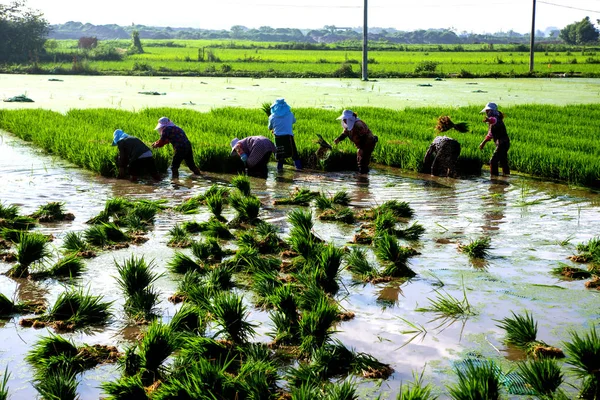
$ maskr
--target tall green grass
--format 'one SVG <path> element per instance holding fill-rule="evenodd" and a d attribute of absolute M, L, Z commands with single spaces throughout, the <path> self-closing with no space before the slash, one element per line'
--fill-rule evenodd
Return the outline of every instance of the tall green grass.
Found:
<path fill-rule="evenodd" d="M 44 110 L 0 110 L 0 128 L 10 132 L 82 167 L 107 176 L 116 176 L 117 171 L 114 162 L 115 148 L 111 146 L 112 132 L 116 127 L 127 126 L 128 131 L 149 144 L 158 138 L 152 128 L 160 116 L 167 115 L 186 130 L 195 148 L 195 160 L 202 170 L 219 172 L 236 171 L 236 160 L 230 157 L 230 132 L 244 132 L 247 136 L 264 134 L 265 125 L 264 112 L 259 109 L 222 108 L 204 112 L 182 109 L 157 108 L 133 112 L 110 109 L 71 110 L 65 114 Z M 599 185 L 600 160 L 597 156 L 600 146 L 588 122 L 600 118 L 600 105 L 541 106 L 532 104 L 502 107 L 511 142 L 509 161 L 514 170 L 537 176 L 591 186 Z M 460 142 L 462 150 L 459 163 L 464 171 L 477 170 L 481 164 L 487 163 L 493 151 L 493 145 L 480 152 L 478 145 L 487 131 L 479 116 L 480 105 L 450 109 L 442 107 L 408 108 L 403 110 L 363 107 L 355 110 L 380 139 L 372 157 L 374 162 L 410 170 L 420 170 L 425 152 L 434 136 L 433 129 L 439 116 L 450 114 L 456 119 L 467 122 L 472 129 L 470 133 L 456 133 L 452 135 Z M 339 111 L 300 108 L 294 110 L 298 121 L 296 125 L 296 144 L 304 164 L 315 167 L 320 165 L 310 163 L 316 150 L 312 132 L 319 131 L 326 140 L 332 140 L 339 132 L 339 125 L 335 120 Z M 341 143 L 321 166 L 328 170 L 355 170 L 355 150 L 350 143 Z M 154 152 L 158 169 L 166 172 L 173 150 L 167 147 Z M 76 130 L 82 134 L 71 135 Z"/>

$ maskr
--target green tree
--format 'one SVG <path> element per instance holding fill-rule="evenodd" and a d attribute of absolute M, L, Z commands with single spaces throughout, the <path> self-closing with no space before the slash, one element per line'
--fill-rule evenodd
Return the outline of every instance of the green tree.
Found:
<path fill-rule="evenodd" d="M 590 44 L 598 41 L 599 36 L 599 32 L 592 23 L 589 17 L 586 17 L 579 22 L 568 25 L 560 31 L 559 38 L 566 42 L 567 44 L 578 45 Z"/>
<path fill-rule="evenodd" d="M 132 33 L 132 45 L 130 49 L 131 52 L 140 54 L 144 52 L 139 35 L 139 33 L 137 30 L 133 30 Z"/>
<path fill-rule="evenodd" d="M 43 52 L 43 48 L 49 29 L 49 23 L 43 17 L 41 12 L 26 8 L 25 1 L 17 0 L 7 5 L 0 4 L 0 47 L 0 62 L 20 62 L 35 59 L 39 53 Z"/>

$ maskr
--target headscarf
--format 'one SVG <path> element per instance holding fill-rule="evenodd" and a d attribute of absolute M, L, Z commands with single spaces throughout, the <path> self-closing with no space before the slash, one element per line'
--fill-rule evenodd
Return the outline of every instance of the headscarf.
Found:
<path fill-rule="evenodd" d="M 352 130 L 356 121 L 360 120 L 355 114 L 353 111 L 349 110 L 344 110 L 341 116 L 336 119 L 341 120 L 341 123 L 343 128 L 348 130 Z"/>
<path fill-rule="evenodd" d="M 291 112 L 291 110 L 290 106 L 286 103 L 284 98 L 279 98 L 275 100 L 275 101 L 271 106 L 271 114 L 280 117 L 284 116 Z"/>
<path fill-rule="evenodd" d="M 126 138 L 130 136 L 124 132 L 120 129 L 118 129 L 114 131 L 113 135 L 113 139 L 112 146 L 117 146 L 117 143 L 121 140 L 125 139 Z"/>

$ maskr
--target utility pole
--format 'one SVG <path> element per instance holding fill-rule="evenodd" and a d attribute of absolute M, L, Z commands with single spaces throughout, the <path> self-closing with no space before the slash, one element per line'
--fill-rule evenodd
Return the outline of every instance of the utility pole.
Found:
<path fill-rule="evenodd" d="M 533 72 L 534 68 L 534 56 L 535 34 L 535 26 L 536 4 L 536 0 L 533 0 L 532 22 L 531 32 L 530 37 L 530 53 L 529 72 Z"/>
<path fill-rule="evenodd" d="M 367 15 L 367 6 L 368 0 L 364 0 L 364 11 L 363 34 L 363 46 L 362 53 L 363 51 L 362 66 L 362 80 L 367 82 L 368 78 L 367 66 L 368 54 L 368 38 Z"/>

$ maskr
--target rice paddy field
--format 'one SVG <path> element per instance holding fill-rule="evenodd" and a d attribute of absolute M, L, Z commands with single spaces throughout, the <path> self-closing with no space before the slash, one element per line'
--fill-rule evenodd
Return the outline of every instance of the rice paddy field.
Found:
<path fill-rule="evenodd" d="M 341 76 L 352 77 L 349 72 L 360 76 L 362 53 L 355 50 L 335 49 L 325 45 L 320 50 L 284 49 L 278 48 L 281 44 L 267 42 L 188 40 L 146 40 L 143 54 L 125 55 L 122 60 L 114 61 L 115 57 L 89 57 L 77 47 L 77 42 L 72 40 L 53 41 L 55 47 L 48 50 L 48 58 L 53 61 L 44 61 L 37 64 L 38 72 L 63 73 L 147 75 L 247 76 L 326 77 Z M 460 46 L 460 50 L 451 45 L 404 45 L 397 49 L 377 50 L 377 45 L 369 54 L 369 73 L 372 78 L 423 76 L 461 77 L 525 77 L 529 75 L 529 50 L 507 45 L 500 45 L 490 48 L 488 44 Z M 597 77 L 600 59 L 595 48 L 569 50 L 535 52 L 535 76 L 557 76 L 561 75 Z M 129 41 L 103 41 L 96 53 L 112 47 L 112 52 L 124 52 L 129 46 Z M 342 65 L 350 66 L 351 71 L 339 72 Z M 429 63 L 429 69 L 419 69 L 420 66 Z M 10 71 L 10 66 L 6 66 L 4 71 Z"/>
<path fill-rule="evenodd" d="M 3 295 L 0 329 L 0 371 L 11 373 L 0 388 L 14 398 L 146 399 L 187 398 L 255 398 L 329 399 L 464 398 L 477 392 L 484 398 L 594 398 L 600 388 L 598 376 L 600 307 L 598 235 L 600 198 L 594 187 L 598 178 L 598 150 L 589 121 L 598 120 L 597 81 L 548 80 L 528 83 L 486 81 L 429 81 L 356 83 L 344 80 L 277 84 L 264 80 L 142 80 L 66 77 L 62 83 L 39 77 L 0 76 L 11 96 L 23 86 L 36 103 L 1 103 L 0 186 L 2 237 L 0 291 Z M 152 143 L 156 118 L 167 114 L 189 133 L 203 176 L 193 178 L 183 166 L 181 179 L 134 183 L 114 179 L 112 132 L 117 127 Z M 238 178 L 227 147 L 231 137 L 268 133 L 261 103 L 282 95 L 289 100 L 298 120 L 295 131 L 302 158 L 312 169 L 297 173 L 290 165 L 280 174 L 271 165 L 267 180 Z M 354 175 L 355 150 L 345 143 L 324 162 L 312 164 L 317 132 L 330 142 L 341 130 L 335 118 L 349 103 L 381 138 L 370 175 Z M 461 167 L 468 172 L 459 179 L 435 178 L 417 171 L 440 115 L 469 123 L 471 133 L 450 133 L 462 143 Z M 512 141 L 509 159 L 517 174 L 492 180 L 486 171 L 473 173 L 492 153 L 475 151 L 486 131 L 478 110 L 498 97 Z M 232 107 L 208 107 L 193 89 L 207 87 L 208 93 Z M 144 89 L 179 93 L 189 105 L 170 95 L 135 96 Z M 171 155 L 168 148 L 157 152 L 158 166 L 166 172 Z M 395 98 L 427 98 L 427 106 L 409 107 Z M 288 93 L 298 93 L 296 104 Z"/>

